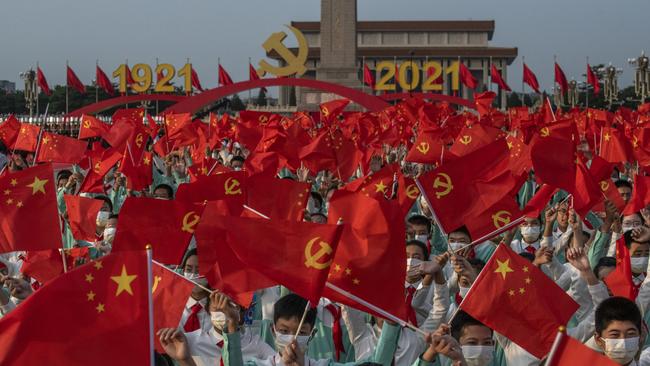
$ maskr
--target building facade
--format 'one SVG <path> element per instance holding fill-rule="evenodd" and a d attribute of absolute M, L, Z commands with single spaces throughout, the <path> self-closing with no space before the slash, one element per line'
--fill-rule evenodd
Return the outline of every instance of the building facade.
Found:
<path fill-rule="evenodd" d="M 0 80 L 0 90 L 1 90 L 7 93 L 14 93 L 16 90 L 16 84 L 13 82 L 12 82 L 5 80 Z"/>

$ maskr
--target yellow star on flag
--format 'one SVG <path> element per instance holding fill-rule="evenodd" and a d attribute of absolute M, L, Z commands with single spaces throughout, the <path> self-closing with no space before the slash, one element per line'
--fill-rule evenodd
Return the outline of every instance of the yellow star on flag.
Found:
<path fill-rule="evenodd" d="M 26 186 L 32 188 L 32 195 L 36 194 L 38 192 L 45 194 L 45 186 L 48 181 L 48 179 L 44 179 L 42 180 L 37 177 L 34 177 L 34 182 Z"/>
<path fill-rule="evenodd" d="M 101 303 L 99 303 L 96 308 L 97 312 L 100 313 L 104 312 L 105 310 L 105 305 Z"/>
<path fill-rule="evenodd" d="M 611 137 L 608 133 L 604 135 L 604 137 L 605 141 L 609 141 Z"/>
<path fill-rule="evenodd" d="M 93 301 L 95 297 L 96 294 L 92 291 L 91 291 L 87 293 L 87 300 L 89 301 Z"/>
<path fill-rule="evenodd" d="M 91 274 L 87 274 L 85 277 L 85 281 L 89 282 L 90 283 L 94 280 L 94 276 Z"/>
<path fill-rule="evenodd" d="M 376 188 L 376 192 L 380 192 L 385 193 L 387 186 L 382 182 L 384 181 L 381 181 L 377 184 L 375 184 Z"/>
<path fill-rule="evenodd" d="M 500 273 L 505 280 L 507 273 L 514 272 L 512 268 L 509 267 L 509 259 L 508 259 L 504 261 L 503 262 L 497 259 L 498 268 L 493 272 L 498 273 Z"/>
<path fill-rule="evenodd" d="M 96 269 L 98 269 L 98 270 L 103 268 L 103 266 L 101 262 L 102 261 L 95 261 L 97 262 L 93 262 L 95 263 L 93 264 Z"/>
<path fill-rule="evenodd" d="M 131 284 L 137 277 L 137 275 L 128 275 L 125 266 L 123 264 L 121 274 L 118 276 L 111 276 L 111 278 L 114 282 L 118 284 L 118 287 L 116 292 L 116 296 L 120 295 L 121 293 L 125 291 L 131 295 L 133 295 L 133 290 L 132 292 Z"/>
<path fill-rule="evenodd" d="M 16 178 L 12 179 L 10 184 L 13 186 L 16 186 L 18 184 L 16 179 L 14 179 Z"/>

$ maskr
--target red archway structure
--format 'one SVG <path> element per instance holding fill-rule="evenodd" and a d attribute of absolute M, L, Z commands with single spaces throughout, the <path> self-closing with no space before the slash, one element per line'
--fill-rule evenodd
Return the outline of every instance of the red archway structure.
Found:
<path fill-rule="evenodd" d="M 464 99 L 459 97 L 434 93 L 412 93 L 405 92 L 401 93 L 394 93 L 382 95 L 378 96 L 387 101 L 392 101 L 404 99 L 411 97 L 421 98 L 436 101 L 447 102 L 451 104 L 460 105 L 472 109 L 476 109 L 475 104 L 473 100 Z"/>
<path fill-rule="evenodd" d="M 370 111 L 378 111 L 390 105 L 389 103 L 380 98 L 355 89 L 346 87 L 341 85 L 312 79 L 294 78 L 273 78 L 271 79 L 263 79 L 240 82 L 225 86 L 208 90 L 204 92 L 188 98 L 166 109 L 163 113 L 194 113 L 213 102 L 233 94 L 252 89 L 275 86 L 295 86 L 308 88 L 325 91 L 338 95 L 362 106 Z"/>
<path fill-rule="evenodd" d="M 162 101 L 179 102 L 188 98 L 188 96 L 167 94 L 138 94 L 136 95 L 122 96 L 104 100 L 99 102 L 88 105 L 73 111 L 68 114 L 67 117 L 79 117 L 83 114 L 94 114 L 117 106 L 144 101 Z"/>

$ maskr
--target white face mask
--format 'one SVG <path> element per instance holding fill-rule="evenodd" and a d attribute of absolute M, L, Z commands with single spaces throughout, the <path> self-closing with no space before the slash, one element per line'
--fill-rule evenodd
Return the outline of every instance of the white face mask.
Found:
<path fill-rule="evenodd" d="M 201 276 L 197 273 L 184 271 L 183 274 L 184 277 L 190 280 L 196 280 Z"/>
<path fill-rule="evenodd" d="M 452 251 L 460 250 L 462 248 L 467 245 L 467 244 L 459 242 L 449 242 L 450 248 L 451 246 Z"/>
<path fill-rule="evenodd" d="M 538 239 L 541 231 L 541 227 L 539 226 L 524 226 L 526 227 L 521 227 L 521 233 L 525 240 L 530 241 L 534 241 Z"/>
<path fill-rule="evenodd" d="M 416 234 L 413 239 L 421 242 L 425 244 L 428 242 L 428 235 L 426 234 Z"/>
<path fill-rule="evenodd" d="M 461 346 L 463 355 L 465 359 L 468 366 L 484 366 L 489 364 L 493 360 L 494 350 L 494 346 L 483 346 L 465 345 Z"/>
<path fill-rule="evenodd" d="M 630 337 L 632 338 L 614 339 L 603 338 L 605 345 L 605 354 L 611 359 L 617 363 L 623 365 L 628 363 L 633 360 L 639 349 L 639 337 Z"/>
<path fill-rule="evenodd" d="M 625 233 L 630 231 L 637 227 L 633 225 L 622 225 L 622 233 Z"/>
<path fill-rule="evenodd" d="M 276 332 L 275 335 L 275 347 L 277 352 L 281 353 L 293 340 L 294 335 L 290 334 L 280 334 Z M 310 338 L 309 336 L 300 335 L 296 337 L 296 341 L 301 352 L 305 352 L 307 348 Z"/>
<path fill-rule="evenodd" d="M 217 330 L 221 331 L 225 328 L 226 320 L 227 319 L 225 313 L 218 311 L 216 312 L 212 312 L 211 315 L 211 321 L 213 325 Z"/>
<path fill-rule="evenodd" d="M 463 298 L 465 298 L 470 289 L 469 287 L 463 287 L 459 285 L 459 296 Z"/>
<path fill-rule="evenodd" d="M 646 271 L 648 266 L 649 259 L 650 258 L 646 256 L 644 257 L 631 257 L 630 259 L 632 272 L 637 273 L 642 273 Z"/>
<path fill-rule="evenodd" d="M 108 227 L 110 228 L 105 228 L 103 232 L 103 237 L 104 241 L 111 243 L 112 243 L 115 236 L 116 230 L 116 228 L 114 227 Z"/>
<path fill-rule="evenodd" d="M 96 222 L 97 226 L 105 226 L 110 214 L 108 211 L 100 211 L 97 213 Z"/>
<path fill-rule="evenodd" d="M 407 262 L 406 260 L 407 266 L 407 270 L 411 268 L 413 268 L 420 265 L 423 262 L 419 259 L 413 258 L 407 258 Z"/>

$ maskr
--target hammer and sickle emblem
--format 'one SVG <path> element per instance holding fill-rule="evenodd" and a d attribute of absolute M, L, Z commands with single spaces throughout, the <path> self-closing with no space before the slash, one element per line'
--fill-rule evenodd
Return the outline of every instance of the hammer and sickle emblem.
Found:
<path fill-rule="evenodd" d="M 548 137 L 550 134 L 550 130 L 546 127 L 545 127 L 540 130 L 540 135 L 543 137 Z"/>
<path fill-rule="evenodd" d="M 94 165 L 94 168 L 93 168 L 96 173 L 100 173 L 101 168 L 101 164 L 102 163 L 98 162 Z"/>
<path fill-rule="evenodd" d="M 468 135 L 464 135 L 460 140 L 461 143 L 465 145 L 467 145 L 472 142 L 472 137 Z"/>
<path fill-rule="evenodd" d="M 511 214 L 509 211 L 501 210 L 492 215 L 493 223 L 496 229 L 503 227 L 511 222 Z"/>
<path fill-rule="evenodd" d="M 634 134 L 632 141 L 634 149 L 635 148 L 639 147 L 638 146 L 638 137 L 635 135 Z"/>
<path fill-rule="evenodd" d="M 259 63 L 260 69 L 257 74 L 264 76 L 267 72 L 279 77 L 292 75 L 301 76 L 307 71 L 305 64 L 308 54 L 308 44 L 303 34 L 296 28 L 289 25 L 286 25 L 296 38 L 298 43 L 298 50 L 297 54 L 292 53 L 291 50 L 284 45 L 283 41 L 288 35 L 284 32 L 277 32 L 272 34 L 262 45 L 267 53 L 275 50 L 286 64 L 286 66 L 274 66 L 262 59 Z"/>
<path fill-rule="evenodd" d="M 240 186 L 240 182 L 236 179 L 229 177 L 225 182 L 224 187 L 226 196 L 227 195 L 237 195 L 242 194 L 242 192 Z"/>
<path fill-rule="evenodd" d="M 258 119 L 259 124 L 262 125 L 266 124 L 267 120 L 268 122 L 268 117 L 265 115 L 261 115 Z"/>
<path fill-rule="evenodd" d="M 194 228 L 198 223 L 200 221 L 200 217 L 194 212 L 196 211 L 190 211 L 185 214 L 183 218 L 182 225 L 182 231 L 185 232 L 193 234 L 194 232 Z"/>
<path fill-rule="evenodd" d="M 607 190 L 609 187 L 609 183 L 606 181 L 601 181 L 600 184 L 599 184 L 602 191 L 607 191 Z"/>
<path fill-rule="evenodd" d="M 415 184 L 411 184 L 407 186 L 405 191 L 406 191 L 407 198 L 408 197 L 413 200 L 417 198 L 420 192 L 418 188 Z"/>
<path fill-rule="evenodd" d="M 159 283 L 162 279 L 160 276 L 154 276 L 154 283 L 152 287 L 152 294 L 155 293 L 156 290 Z"/>
<path fill-rule="evenodd" d="M 310 240 L 309 240 L 305 248 L 305 259 L 306 257 L 305 266 L 308 268 L 314 268 L 318 270 L 322 270 L 327 268 L 331 265 L 332 261 L 331 256 L 326 262 L 322 262 L 322 259 L 327 259 L 331 255 L 333 251 L 329 243 L 323 241 L 319 241 L 320 237 L 316 237 Z M 316 252 L 317 253 L 312 254 L 312 248 L 317 240 L 320 247 Z"/>
<path fill-rule="evenodd" d="M 438 173 L 434 181 L 433 188 L 435 189 L 439 188 L 443 188 L 443 190 L 435 192 L 437 200 L 449 194 L 453 188 L 451 178 L 447 174 L 443 173 Z"/>
<path fill-rule="evenodd" d="M 87 129 L 90 129 L 91 125 L 90 127 L 90 122 L 89 120 L 85 120 L 83 123 L 83 127 Z"/>
<path fill-rule="evenodd" d="M 421 143 L 417 146 L 417 150 L 424 155 L 427 154 L 430 149 L 430 147 L 429 143 L 425 142 L 419 142 Z"/>
<path fill-rule="evenodd" d="M 329 111 L 327 107 L 323 106 L 321 109 L 321 113 L 322 113 L 324 117 L 328 117 L 329 115 Z"/>
<path fill-rule="evenodd" d="M 140 148 L 142 147 L 143 142 L 144 138 L 142 133 L 139 133 L 136 137 L 135 142 L 137 147 Z"/>

